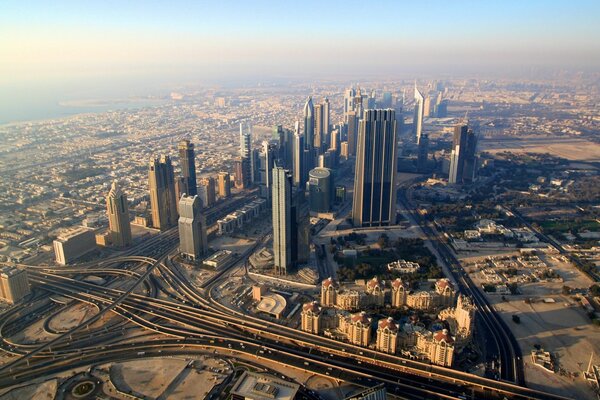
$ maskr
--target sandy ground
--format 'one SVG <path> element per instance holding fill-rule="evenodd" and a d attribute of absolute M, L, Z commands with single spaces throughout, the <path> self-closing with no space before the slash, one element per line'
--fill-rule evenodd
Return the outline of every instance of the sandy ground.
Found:
<path fill-rule="evenodd" d="M 143 359 L 114 364 L 110 366 L 110 377 L 116 387 L 125 392 L 132 390 L 134 394 L 148 398 L 161 400 L 166 399 L 190 399 L 203 398 L 211 391 L 214 386 L 223 382 L 232 371 L 228 363 L 223 360 L 202 356 L 194 359 L 173 358 L 161 358 Z"/>
<path fill-rule="evenodd" d="M 591 353 L 600 354 L 600 330 L 591 324 L 581 307 L 577 306 L 566 306 L 568 299 L 561 296 L 555 296 L 556 303 L 548 304 L 541 302 L 526 304 L 521 296 L 511 298 L 509 302 L 502 302 L 498 296 L 489 296 L 497 309 L 513 332 L 521 347 L 524 359 L 526 381 L 530 387 L 562 395 L 567 397 L 581 399 L 591 399 L 595 397 L 588 384 L 582 377 L 572 378 L 548 372 L 533 364 L 530 359 L 530 352 L 536 343 L 556 356 L 558 366 L 562 368 L 569 373 L 580 373 L 586 368 Z M 515 324 L 512 320 L 512 314 L 518 314 L 521 320 L 520 324 Z"/>
<path fill-rule="evenodd" d="M 52 379 L 44 382 L 32 384 L 14 389 L 0 396 L 0 400 L 15 400 L 32 399 L 41 400 L 46 399 L 50 400 L 55 398 L 57 387 L 57 379 Z"/>
<path fill-rule="evenodd" d="M 540 259 L 563 278 L 563 282 L 538 282 L 519 285 L 520 295 L 506 295 L 507 302 L 502 301 L 502 296 L 491 294 L 487 297 L 511 329 L 520 345 L 524 360 L 526 381 L 530 387 L 577 399 L 594 399 L 594 395 L 588 383 L 581 377 L 571 377 L 546 371 L 531 362 L 530 353 L 536 343 L 556 357 L 557 365 L 569 374 L 580 374 L 586 367 L 592 352 L 600 354 L 600 329 L 592 325 L 589 319 L 578 302 L 562 294 L 563 284 L 575 288 L 586 288 L 593 282 L 568 262 L 562 261 L 556 254 L 537 252 Z M 486 257 L 462 257 L 462 261 L 473 262 Z M 480 285 L 481 273 L 472 273 L 471 278 Z M 516 313 L 521 319 L 520 324 L 513 323 L 512 318 Z M 543 303 L 543 298 L 552 298 L 556 303 Z M 600 357 L 596 357 L 595 364 L 600 363 Z M 524 299 L 533 299 L 529 305 Z M 467 268 L 470 272 L 473 268 Z"/>
<path fill-rule="evenodd" d="M 142 359 L 112 365 L 110 371 L 111 379 L 116 387 L 125 392 L 131 390 L 134 394 L 146 396 L 152 398 L 156 398 L 161 395 L 167 387 L 183 370 L 188 362 L 184 360 L 156 358 L 150 360 L 142 358 Z"/>
<path fill-rule="evenodd" d="M 582 138 L 542 137 L 528 137 L 505 140 L 481 140 L 479 144 L 479 150 L 493 153 L 507 151 L 519 153 L 529 152 L 540 153 L 547 153 L 574 161 L 597 162 L 600 158 L 600 145 Z"/>
<path fill-rule="evenodd" d="M 59 332 L 65 332 L 77 326 L 83 321 L 89 318 L 96 313 L 96 308 L 91 305 L 82 303 L 79 303 L 71 307 L 69 307 L 53 317 L 49 322 L 49 328 Z"/>

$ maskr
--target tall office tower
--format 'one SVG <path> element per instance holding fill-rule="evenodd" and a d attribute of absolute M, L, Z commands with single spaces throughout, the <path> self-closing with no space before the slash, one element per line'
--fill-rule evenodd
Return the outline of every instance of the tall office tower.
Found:
<path fill-rule="evenodd" d="M 341 129 L 340 129 L 337 124 L 331 131 L 330 136 L 330 145 L 329 149 L 331 149 L 335 151 L 339 151 L 340 135 L 340 133 Z"/>
<path fill-rule="evenodd" d="M 333 176 L 331 172 L 328 168 L 322 168 L 318 167 L 309 172 L 309 207 L 311 212 L 318 213 L 326 213 L 331 211 L 334 199 L 334 187 Z"/>
<path fill-rule="evenodd" d="M 181 195 L 186 194 L 187 194 L 187 187 L 186 180 L 184 177 L 180 176 L 175 178 L 175 189 L 176 197 L 177 199 L 181 198 Z"/>
<path fill-rule="evenodd" d="M 448 105 L 448 101 L 449 100 L 445 99 L 440 102 L 440 104 L 436 106 L 436 117 L 439 118 L 446 118 L 448 114 L 447 109 Z"/>
<path fill-rule="evenodd" d="M 207 249 L 207 231 L 206 220 L 201 211 L 202 207 L 200 200 L 198 196 L 189 196 L 183 195 L 179 202 L 180 217 L 179 215 L 178 225 L 180 244 L 180 250 L 181 254 L 190 259 L 195 260 L 206 253 Z"/>
<path fill-rule="evenodd" d="M 300 186 L 305 184 L 307 177 L 305 174 L 306 168 L 305 151 L 305 147 L 304 143 L 305 137 L 299 133 L 299 122 L 296 122 L 296 131 L 294 135 L 293 158 L 293 182 L 295 186 Z"/>
<path fill-rule="evenodd" d="M 418 146 L 417 165 L 417 169 L 419 172 L 423 172 L 426 170 L 428 158 L 428 152 L 429 140 L 427 134 L 422 134 L 420 142 Z"/>
<path fill-rule="evenodd" d="M 228 198 L 231 194 L 231 189 L 230 174 L 227 172 L 219 172 L 218 175 L 218 192 L 220 197 L 223 198 Z"/>
<path fill-rule="evenodd" d="M 354 101 L 354 108 L 353 108 L 356 113 L 356 114 L 359 118 L 361 116 L 364 109 L 363 106 L 363 97 L 361 93 L 361 89 L 359 87 L 356 92 L 356 95 Z"/>
<path fill-rule="evenodd" d="M 242 158 L 238 158 L 234 160 L 234 182 L 236 187 L 239 188 L 245 188 L 244 185 L 244 179 L 243 168 L 242 164 L 243 160 Z"/>
<path fill-rule="evenodd" d="M 272 169 L 273 176 L 272 195 L 272 213 L 274 266 L 276 273 L 283 275 L 287 274 L 294 267 L 292 257 L 292 187 L 292 180 L 288 171 L 277 166 Z"/>
<path fill-rule="evenodd" d="M 315 115 L 312 97 L 309 96 L 305 104 L 303 111 L 303 121 L 304 125 L 303 127 L 304 131 L 305 143 L 305 148 L 310 149 L 314 146 L 315 140 Z"/>
<path fill-rule="evenodd" d="M 280 163 L 285 164 L 285 129 L 280 125 L 278 125 L 274 128 L 272 140 L 277 142 L 277 151 L 275 157 Z"/>
<path fill-rule="evenodd" d="M 252 158 L 252 128 L 249 122 L 242 122 L 240 125 L 240 156 L 242 160 L 241 166 L 242 170 L 241 176 L 243 180 L 241 188 L 249 188 L 254 181 L 253 166 L 254 164 Z"/>
<path fill-rule="evenodd" d="M 4 266 L 0 271 L 0 299 L 9 303 L 12 304 L 19 302 L 22 298 L 30 294 L 30 289 L 27 272 L 26 270 L 11 266 Z"/>
<path fill-rule="evenodd" d="M 397 145 L 396 120 L 394 109 L 368 110 L 364 112 L 364 117 L 360 122 L 355 171 L 354 196 L 352 215 L 354 226 L 361 227 L 380 226 L 391 225 L 395 223 L 396 190 L 395 186 L 397 171 L 396 149 Z"/>
<path fill-rule="evenodd" d="M 348 152 L 348 156 L 354 156 L 356 153 L 356 149 L 358 133 L 358 123 L 359 121 L 357 113 L 355 111 L 351 111 L 346 114 L 347 134 Z"/>
<path fill-rule="evenodd" d="M 437 91 L 435 106 L 438 107 L 441 103 L 443 99 L 443 96 L 441 91 L 439 91 L 438 93 Z"/>
<path fill-rule="evenodd" d="M 276 152 L 276 147 L 267 141 L 263 141 L 262 146 L 262 150 L 260 154 L 259 177 L 260 175 L 259 184 L 259 195 L 264 198 L 269 200 L 271 197 L 271 190 L 272 170 L 274 165 L 274 161 Z"/>
<path fill-rule="evenodd" d="M 365 105 L 365 109 L 374 109 L 376 106 L 376 94 L 375 90 L 372 90 L 370 94 L 371 95 L 369 95 L 365 97 L 366 103 L 364 103 Z"/>
<path fill-rule="evenodd" d="M 354 110 L 354 99 L 356 95 L 356 90 L 352 87 L 348 89 L 347 89 L 344 94 L 344 102 L 343 111 L 344 115 L 348 112 Z"/>
<path fill-rule="evenodd" d="M 431 98 L 430 96 L 426 96 L 424 99 L 423 112 L 423 116 L 425 117 L 429 117 L 431 113 L 432 109 L 431 104 Z"/>
<path fill-rule="evenodd" d="M 419 144 L 422 132 L 423 119 L 424 115 L 424 98 L 420 91 L 417 88 L 416 84 L 415 82 L 414 95 L 415 103 L 413 123 L 413 131 L 416 138 L 417 144 Z"/>
<path fill-rule="evenodd" d="M 216 190 L 215 186 L 216 186 L 215 180 L 213 177 L 211 177 L 200 179 L 200 191 L 199 195 L 202 202 L 202 207 L 211 207 L 216 201 Z"/>
<path fill-rule="evenodd" d="M 149 170 L 149 179 L 150 201 L 152 212 L 152 223 L 154 228 L 164 230 L 174 226 L 177 222 L 177 204 L 173 169 L 170 157 L 166 155 L 161 155 L 160 158 L 155 158 L 150 161 Z"/>
<path fill-rule="evenodd" d="M 112 185 L 106 199 L 108 222 L 109 220 L 109 230 L 112 243 L 119 247 L 125 247 L 131 245 L 132 239 L 127 198 L 125 194 L 120 189 L 115 180 Z"/>
<path fill-rule="evenodd" d="M 381 108 L 392 108 L 393 103 L 392 98 L 392 93 L 387 91 L 383 93 L 383 95 L 381 104 Z"/>
<path fill-rule="evenodd" d="M 462 183 L 463 179 L 463 173 L 465 161 L 466 147 L 467 142 L 468 126 L 459 124 L 454 127 L 453 143 L 450 158 L 449 183 L 453 184 Z"/>
<path fill-rule="evenodd" d="M 252 128 L 249 122 L 240 122 L 240 157 L 245 158 L 249 158 L 252 145 Z"/>
<path fill-rule="evenodd" d="M 294 138 L 294 132 L 289 129 L 285 129 L 283 134 L 284 139 L 280 153 L 282 158 L 283 164 L 288 170 L 293 170 Z"/>
<path fill-rule="evenodd" d="M 314 130 L 314 141 L 313 145 L 316 155 L 320 154 L 323 146 L 324 140 L 323 120 L 324 108 L 324 104 L 317 104 L 314 108 L 314 119 L 315 123 Z"/>
<path fill-rule="evenodd" d="M 252 185 L 255 185 L 260 183 L 260 151 L 257 149 L 252 149 L 251 152 L 250 163 L 250 167 L 251 181 Z"/>
<path fill-rule="evenodd" d="M 331 130 L 330 113 L 330 104 L 329 100 L 326 96 L 323 102 L 322 129 L 324 133 L 324 137 L 327 150 L 330 146 L 330 138 L 329 138 Z"/>
<path fill-rule="evenodd" d="M 188 140 L 182 140 L 178 145 L 182 174 L 186 182 L 186 194 L 193 196 L 197 194 L 197 187 L 195 165 L 195 160 L 194 145 Z"/>
<path fill-rule="evenodd" d="M 476 150 L 477 146 L 478 138 L 472 129 L 469 129 L 467 133 L 465 152 L 464 156 L 463 179 L 463 183 L 472 183 L 476 177 L 477 163 Z"/>
<path fill-rule="evenodd" d="M 298 265 L 308 262 L 310 255 L 310 218 L 309 205 L 305 195 L 304 187 L 297 188 L 293 188 L 291 213 L 292 215 L 292 235 L 291 248 L 293 265 Z"/>

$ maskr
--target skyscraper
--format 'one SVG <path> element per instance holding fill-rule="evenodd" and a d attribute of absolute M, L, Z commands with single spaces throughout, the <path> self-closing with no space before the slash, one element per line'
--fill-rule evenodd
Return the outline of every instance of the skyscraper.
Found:
<path fill-rule="evenodd" d="M 218 175 L 218 192 L 220 197 L 222 198 L 226 198 L 230 196 L 231 194 L 231 189 L 230 174 L 227 172 L 219 172 Z"/>
<path fill-rule="evenodd" d="M 469 129 L 467 133 L 466 148 L 465 158 L 463 170 L 463 183 L 471 183 L 475 180 L 476 176 L 477 168 L 477 158 L 476 153 L 478 138 L 472 129 Z"/>
<path fill-rule="evenodd" d="M 273 176 L 272 195 L 272 208 L 273 242 L 274 264 L 276 273 L 283 275 L 287 274 L 293 266 L 292 263 L 292 212 L 291 208 L 292 202 L 292 180 L 288 171 L 277 166 L 272 169 Z"/>
<path fill-rule="evenodd" d="M 322 124 L 323 138 L 326 146 L 325 149 L 329 148 L 331 143 L 330 138 L 331 124 L 330 121 L 330 102 L 326 96 L 322 104 L 323 104 Z"/>
<path fill-rule="evenodd" d="M 305 184 L 307 177 L 306 170 L 307 172 L 306 162 L 305 143 L 304 145 L 305 137 L 299 132 L 299 122 L 296 122 L 296 128 L 294 136 L 293 149 L 293 182 L 295 186 L 299 186 Z"/>
<path fill-rule="evenodd" d="M 250 158 L 250 152 L 252 144 L 252 128 L 249 122 L 240 122 L 240 157 L 245 158 Z"/>
<path fill-rule="evenodd" d="M 307 167 L 309 171 L 312 168 L 315 162 L 314 158 L 315 154 L 313 148 L 314 150 L 315 136 L 315 125 L 314 108 L 311 96 L 306 101 L 303 112 L 304 124 L 304 141 L 305 149 L 309 151 L 309 156 L 307 160 L 308 164 Z"/>
<path fill-rule="evenodd" d="M 241 187 L 248 188 L 252 185 L 254 175 L 253 173 L 252 146 L 252 129 L 249 122 L 242 122 L 240 125 L 240 149 L 241 165 L 240 163 L 241 171 L 240 178 L 242 179 L 242 183 Z"/>
<path fill-rule="evenodd" d="M 469 183 L 474 180 L 476 163 L 476 157 L 475 155 L 477 143 L 477 138 L 473 130 L 469 129 L 467 125 L 460 124 L 455 126 L 454 130 L 453 145 L 451 152 L 450 158 L 449 183 L 454 184 L 465 183 Z"/>
<path fill-rule="evenodd" d="M 355 111 L 351 111 L 346 114 L 347 134 L 348 152 L 348 156 L 354 156 L 356 153 L 356 147 L 358 132 L 358 123 L 359 119 Z"/>
<path fill-rule="evenodd" d="M 195 160 L 194 145 L 188 140 L 183 140 L 179 143 L 178 147 L 180 159 L 182 174 L 185 180 L 186 188 L 185 192 L 189 195 L 193 196 L 197 194 L 197 187 L 195 165 Z"/>
<path fill-rule="evenodd" d="M 206 220 L 201 211 L 202 206 L 198 196 L 189 196 L 183 195 L 179 202 L 180 217 L 179 215 L 178 225 L 180 244 L 180 250 L 181 254 L 190 259 L 194 260 L 198 259 L 201 255 L 205 254 L 207 249 L 207 233 Z"/>
<path fill-rule="evenodd" d="M 395 110 L 387 109 L 385 110 L 366 110 L 364 116 L 359 125 L 355 173 L 354 196 L 352 215 L 354 225 L 358 227 L 381 226 L 395 224 L 396 189 L 395 184 L 397 172 L 396 148 L 397 143 Z"/>
<path fill-rule="evenodd" d="M 149 179 L 150 201 L 152 212 L 152 223 L 154 228 L 162 230 L 168 229 L 176 224 L 177 220 L 177 209 L 174 176 L 172 164 L 169 156 L 161 154 L 160 158 L 155 158 L 150 161 L 149 170 Z"/>
<path fill-rule="evenodd" d="M 316 213 L 323 213 L 330 212 L 333 204 L 334 196 L 334 186 L 333 177 L 330 170 L 327 168 L 322 168 L 318 167 L 309 172 L 309 201 L 310 211 Z"/>
<path fill-rule="evenodd" d="M 423 120 L 424 114 L 424 98 L 420 91 L 417 88 L 416 84 L 415 82 L 414 95 L 415 103 L 413 123 L 413 131 L 415 135 L 417 143 L 417 145 L 420 141 L 422 131 Z"/>
<path fill-rule="evenodd" d="M 323 104 L 318 104 L 314 106 L 315 125 L 314 132 L 314 141 L 313 146 L 315 150 L 315 154 L 320 154 L 324 139 L 323 122 L 324 107 Z"/>
<path fill-rule="evenodd" d="M 309 205 L 305 195 L 304 186 L 303 187 L 293 188 L 291 214 L 292 234 L 291 238 L 292 264 L 295 266 L 308 262 L 310 255 L 310 218 Z"/>
<path fill-rule="evenodd" d="M 453 143 L 450 158 L 449 183 L 453 184 L 462 183 L 463 171 L 464 167 L 465 151 L 467 138 L 468 126 L 459 124 L 454 127 Z"/>
<path fill-rule="evenodd" d="M 271 195 L 271 190 L 272 170 L 276 153 L 276 147 L 267 141 L 263 141 L 260 155 L 259 159 L 260 163 L 259 168 L 259 192 L 260 196 L 266 199 L 270 199 Z"/>
<path fill-rule="evenodd" d="M 356 90 L 352 87 L 348 89 L 347 89 L 344 94 L 344 104 L 343 111 L 344 115 L 350 111 L 354 110 L 354 99 L 356 95 Z"/>
<path fill-rule="evenodd" d="M 116 181 L 114 181 L 108 194 L 106 199 L 108 222 L 109 220 L 109 230 L 112 243 L 116 246 L 121 247 L 126 247 L 130 245 L 132 241 L 130 222 L 129 217 L 127 197 L 119 188 Z"/>
<path fill-rule="evenodd" d="M 216 200 L 216 185 L 214 177 L 208 177 L 200 180 L 200 196 L 202 203 L 202 207 L 210 207 L 215 204 Z"/>
<path fill-rule="evenodd" d="M 417 170 L 422 173 L 426 169 L 428 158 L 428 152 L 429 140 L 427 134 L 422 134 L 420 142 L 418 145 L 417 166 Z"/>

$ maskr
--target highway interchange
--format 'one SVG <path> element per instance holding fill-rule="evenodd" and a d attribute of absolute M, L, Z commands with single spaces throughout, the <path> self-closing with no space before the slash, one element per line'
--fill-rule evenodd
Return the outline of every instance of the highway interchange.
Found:
<path fill-rule="evenodd" d="M 246 314 L 218 302 L 213 297 L 215 290 L 227 277 L 225 273 L 201 288 L 194 285 L 172 263 L 171 258 L 178 244 L 177 228 L 158 234 L 115 258 L 61 268 L 27 266 L 34 289 L 31 301 L 14 306 L 0 316 L 1 349 L 15 356 L 0 368 L 0 387 L 22 384 L 35 379 L 80 367 L 145 357 L 203 353 L 211 352 L 232 357 L 241 356 L 282 364 L 308 372 L 369 387 L 378 382 L 386 383 L 387 391 L 408 399 L 504 398 L 527 399 L 558 399 L 562 397 L 524 388 L 521 356 L 513 336 L 470 280 L 457 265 L 457 261 L 436 234 L 413 213 L 413 217 L 449 264 L 460 291 L 473 297 L 484 323 L 493 334 L 500 358 L 501 380 L 494 380 L 455 370 L 395 356 L 308 333 Z M 95 306 L 99 311 L 77 326 L 44 343 L 18 343 L 9 339 L 19 330 L 59 312 L 64 305 L 46 301 L 52 295 Z M 107 282 L 103 285 L 81 280 L 91 274 L 103 277 Z M 109 324 L 101 325 L 97 323 L 105 315 L 119 316 Z M 242 265 L 249 254 L 245 251 L 234 265 Z"/>

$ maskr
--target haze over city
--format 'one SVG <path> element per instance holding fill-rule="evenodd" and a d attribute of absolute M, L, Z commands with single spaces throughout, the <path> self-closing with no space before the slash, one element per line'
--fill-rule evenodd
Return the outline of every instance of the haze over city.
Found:
<path fill-rule="evenodd" d="M 0 9 L 0 399 L 252 399 L 256 400 L 419 399 L 596 399 L 600 397 L 600 49 L 600 4 L 593 1 L 342 1 L 319 2 L 73 1 L 5 1 Z"/>
<path fill-rule="evenodd" d="M 287 81 L 291 79 L 311 79 L 360 80 L 366 77 L 389 77 L 406 74 L 417 77 L 434 73 L 445 77 L 480 76 L 484 77 L 523 74 L 535 76 L 542 72 L 571 68 L 575 70 L 596 70 L 600 64 L 600 45 L 596 39 L 600 34 L 597 19 L 599 4 L 594 1 L 532 1 L 485 2 L 479 1 L 385 2 L 283 2 L 269 1 L 247 2 L 199 2 L 178 0 L 173 2 L 76 2 L 8 1 L 3 4 L 0 20 L 0 47 L 3 61 L 0 66 L 0 121 L 28 118 L 28 113 L 39 112 L 61 101 L 148 95 L 172 86 Z"/>

